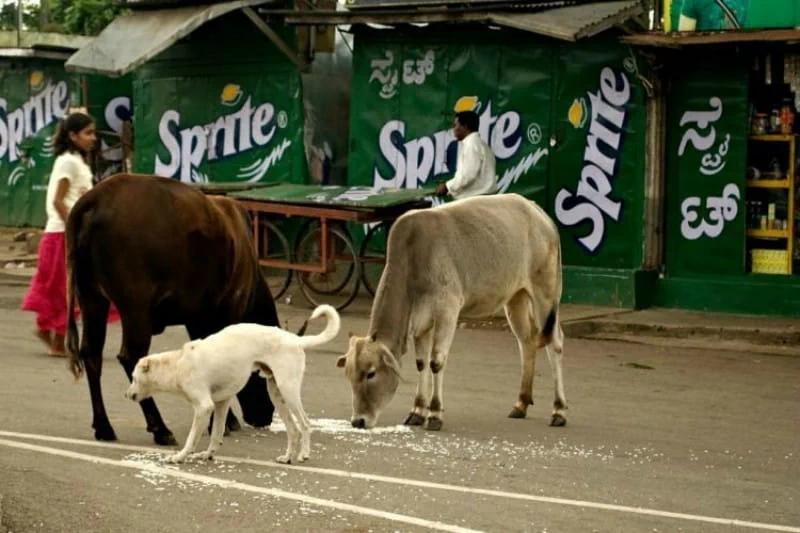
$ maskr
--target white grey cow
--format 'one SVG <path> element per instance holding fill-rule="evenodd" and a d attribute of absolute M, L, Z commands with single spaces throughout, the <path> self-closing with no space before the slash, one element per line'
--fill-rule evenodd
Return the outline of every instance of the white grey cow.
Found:
<path fill-rule="evenodd" d="M 343 367 L 352 387 L 352 426 L 362 428 L 374 427 L 382 410 L 394 395 L 400 381 L 400 362 L 407 351 L 414 348 L 419 379 L 413 408 L 404 423 L 408 425 L 423 425 L 432 430 L 441 429 L 443 406 L 443 376 L 459 317 L 480 318 L 492 316 L 503 308 L 512 330 L 518 341 L 522 366 L 522 379 L 518 398 L 509 417 L 524 418 L 533 402 L 534 369 L 537 349 L 545 348 L 555 379 L 555 400 L 550 425 L 564 426 L 566 405 L 562 373 L 563 332 L 559 320 L 559 307 L 562 291 L 561 253 L 559 234 L 551 218 L 535 203 L 515 194 L 468 198 L 435 208 L 411 211 L 398 218 L 389 234 L 386 265 L 373 302 L 369 331 L 366 337 L 351 336 L 348 352 L 337 360 L 337 366 Z"/>

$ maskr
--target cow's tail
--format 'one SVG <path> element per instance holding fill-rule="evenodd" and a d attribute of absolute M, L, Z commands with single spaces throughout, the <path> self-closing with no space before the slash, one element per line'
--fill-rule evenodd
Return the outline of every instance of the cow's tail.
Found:
<path fill-rule="evenodd" d="M 552 274 L 552 291 L 550 291 L 553 296 L 550 302 L 550 310 L 540 331 L 538 342 L 538 347 L 544 347 L 552 344 L 554 350 L 558 353 L 563 352 L 563 332 L 559 318 L 559 309 L 562 291 L 562 272 L 560 239 L 556 243 L 556 248 L 555 253 L 551 254 L 550 261 L 549 270 Z"/>
<path fill-rule="evenodd" d="M 67 281 L 66 285 L 67 303 L 67 328 L 65 344 L 69 357 L 69 367 L 76 380 L 84 373 L 84 362 L 80 356 L 79 346 L 80 342 L 75 312 L 75 302 L 78 295 L 78 286 L 76 272 L 76 263 L 82 248 L 86 246 L 85 226 L 83 219 L 87 204 L 78 201 L 71 212 L 66 225 L 65 237 Z"/>
<path fill-rule="evenodd" d="M 334 339 L 339 332 L 341 324 L 340 318 L 338 312 L 331 305 L 319 305 L 313 312 L 309 320 L 313 320 L 323 315 L 327 317 L 327 324 L 324 330 L 318 334 L 298 339 L 298 343 L 301 347 L 306 348 L 324 344 Z M 305 323 L 301 331 L 305 332 Z"/>

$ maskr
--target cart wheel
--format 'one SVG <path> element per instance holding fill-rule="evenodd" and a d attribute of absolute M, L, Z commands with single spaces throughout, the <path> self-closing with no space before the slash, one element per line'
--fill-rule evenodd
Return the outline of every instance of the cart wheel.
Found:
<path fill-rule="evenodd" d="M 298 242 L 295 247 L 295 257 L 300 258 L 299 263 L 317 265 L 321 264 L 320 255 L 320 225 L 317 220 L 309 219 L 301 227 L 297 235 Z M 309 289 L 321 295 L 335 295 L 344 289 L 354 272 L 354 263 L 350 262 L 348 271 L 343 271 L 336 275 L 334 271 L 328 274 L 312 273 L 304 272 L 304 280 L 310 280 Z M 334 229 L 340 233 L 339 237 L 343 238 L 355 250 L 350 233 L 346 230 L 345 226 L 332 221 L 328 227 L 332 240 L 332 244 L 339 244 L 335 268 L 342 268 L 346 267 L 344 259 L 340 257 L 343 249 L 340 241 L 333 237 Z M 313 238 L 308 237 L 313 234 Z M 343 253 L 347 255 L 347 250 Z"/>
<path fill-rule="evenodd" d="M 349 237 L 340 228 L 329 228 L 330 249 L 333 256 L 330 266 L 330 271 L 326 273 L 318 273 L 298 271 L 298 282 L 305 297 L 312 306 L 327 304 L 334 306 L 338 310 L 342 310 L 352 302 L 357 295 L 360 282 L 360 272 L 361 266 L 356 253 L 355 247 Z M 321 232 L 320 227 L 314 227 L 299 240 L 296 253 L 297 261 L 302 264 L 318 265 L 322 263 L 320 246 Z"/>
<path fill-rule="evenodd" d="M 391 226 L 391 222 L 382 222 L 370 228 L 361 244 L 359 257 L 362 264 L 361 277 L 363 285 L 370 295 L 374 297 L 385 266 L 385 253 L 388 235 Z"/>
<path fill-rule="evenodd" d="M 307 218 L 300 226 L 296 236 L 294 250 L 296 255 L 299 249 L 300 243 L 307 233 L 313 230 L 318 230 L 320 227 L 320 223 L 318 219 L 314 218 Z M 328 227 L 339 229 L 352 243 L 353 237 L 349 229 L 348 224 L 335 220 L 328 220 Z"/>
<path fill-rule="evenodd" d="M 261 220 L 261 241 L 259 245 L 259 258 L 282 261 L 291 263 L 291 249 L 287 238 L 271 221 Z M 274 300 L 278 300 L 285 294 L 291 283 L 293 271 L 288 268 L 261 266 L 261 272 L 268 285 Z"/>

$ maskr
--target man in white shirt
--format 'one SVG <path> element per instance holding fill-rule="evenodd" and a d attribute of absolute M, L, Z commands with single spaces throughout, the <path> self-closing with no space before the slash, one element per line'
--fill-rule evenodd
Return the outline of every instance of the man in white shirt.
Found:
<path fill-rule="evenodd" d="M 496 163 L 494 154 L 491 149 L 481 138 L 478 132 L 479 128 L 479 117 L 475 112 L 470 111 L 456 113 L 453 130 L 454 135 L 459 142 L 456 171 L 453 178 L 437 186 L 436 193 L 439 197 L 449 195 L 457 200 L 473 196 L 496 193 L 497 181 L 495 170 Z"/>

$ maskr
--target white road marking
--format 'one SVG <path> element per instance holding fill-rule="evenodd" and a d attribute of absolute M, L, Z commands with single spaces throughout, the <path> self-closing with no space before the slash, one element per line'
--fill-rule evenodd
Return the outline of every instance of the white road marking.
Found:
<path fill-rule="evenodd" d="M 800 527 L 691 514 L 581 500 L 559 498 L 463 486 L 340 470 L 306 466 L 294 466 L 253 459 L 224 456 L 216 456 L 219 461 L 275 468 L 295 470 L 338 477 L 417 487 L 518 500 L 621 512 L 625 513 L 717 524 L 770 531 L 793 533 L 800 533 Z M 18 438 L 102 448 L 141 452 L 165 452 L 165 448 L 128 445 L 34 434 L 0 431 L 0 436 Z"/>
<path fill-rule="evenodd" d="M 260 487 L 231 480 L 220 479 L 215 477 L 164 468 L 151 464 L 145 464 L 133 461 L 111 459 L 65 450 L 10 440 L 0 439 L 0 445 L 29 451 L 42 453 L 99 464 L 147 471 L 184 480 L 202 483 L 228 489 L 232 489 L 260 494 L 297 501 L 308 504 L 349 512 L 441 531 L 457 533 L 480 533 L 480 531 L 385 511 L 328 500 L 272 488 Z"/>

